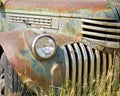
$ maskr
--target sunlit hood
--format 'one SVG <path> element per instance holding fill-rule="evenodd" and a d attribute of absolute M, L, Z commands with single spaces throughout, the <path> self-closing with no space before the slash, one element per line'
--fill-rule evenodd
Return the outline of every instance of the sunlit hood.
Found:
<path fill-rule="evenodd" d="M 107 18 L 106 13 L 108 14 L 109 12 L 111 15 L 112 11 L 111 13 L 112 10 L 109 5 L 107 1 L 108 0 L 9 0 L 5 2 L 5 9 L 8 10 L 22 10 L 26 11 L 30 12 L 28 11 L 41 12 L 45 12 L 61 14 L 69 14 L 67 13 L 71 14 L 71 16 L 81 15 L 81 16 L 86 18 L 87 16 L 87 18 L 92 17 L 92 18 L 97 17 L 97 18 L 102 17 L 102 19 Z M 108 17 L 114 19 L 114 16 L 110 16 L 109 14 L 110 17 Z M 97 15 L 98 14 L 100 15 Z"/>

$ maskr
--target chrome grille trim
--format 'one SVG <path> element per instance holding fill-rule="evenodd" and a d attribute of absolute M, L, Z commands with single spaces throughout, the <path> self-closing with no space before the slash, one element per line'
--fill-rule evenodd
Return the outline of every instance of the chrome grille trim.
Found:
<path fill-rule="evenodd" d="M 102 73 L 103 77 L 104 79 L 105 77 L 107 72 L 106 69 L 107 65 L 106 67 L 107 59 L 105 58 L 107 58 L 105 53 L 102 53 L 102 59 L 103 65 L 102 63 L 103 68 L 102 66 L 103 74 Z"/>
<path fill-rule="evenodd" d="M 95 43 L 100 46 L 114 48 L 120 48 L 120 21 L 114 20 L 101 20 L 85 19 L 81 19 L 82 24 L 81 27 L 82 27 L 82 31 L 83 39 L 86 40 L 87 38 L 87 42 L 89 41 L 91 42 L 96 41 Z"/>
<path fill-rule="evenodd" d="M 85 19 L 81 19 L 82 22 L 84 22 L 96 24 L 101 25 L 112 26 L 116 26 L 120 27 L 120 21 L 119 23 L 115 22 L 111 22 L 109 23 L 106 21 L 102 21 L 101 23 L 99 19 L 98 21 L 96 20 Z M 120 32 L 119 31 L 119 33 L 120 33 Z"/>
<path fill-rule="evenodd" d="M 95 68 L 94 70 L 95 66 L 94 59 L 94 55 L 93 51 L 91 47 L 87 46 L 88 53 L 90 57 L 90 65 L 91 63 L 90 68 L 90 84 L 93 84 L 95 78 L 94 73 L 95 75 L 95 70 L 94 72 Z"/>
<path fill-rule="evenodd" d="M 92 26 L 92 25 L 83 25 L 81 26 L 82 28 L 91 29 L 91 30 L 102 31 L 105 32 L 107 34 L 107 33 L 109 34 L 109 33 L 112 33 L 115 34 L 113 33 L 114 31 L 115 33 L 120 33 L 120 31 L 118 29 L 112 29 L 112 28 L 109 28 L 110 29 L 102 28 L 102 27 L 96 27 L 96 26 Z M 87 32 L 89 32 L 88 30 Z M 108 33 L 108 32 L 110 32 Z"/>
<path fill-rule="evenodd" d="M 69 53 L 71 58 L 71 62 L 72 72 L 72 86 L 74 86 L 76 82 L 76 60 L 75 53 L 72 46 L 69 44 L 67 46 L 70 53 Z"/>
<path fill-rule="evenodd" d="M 96 50 L 95 49 L 95 54 L 96 66 L 96 79 L 98 84 L 100 77 L 100 60 L 101 62 L 100 55 L 100 51 Z"/>
<path fill-rule="evenodd" d="M 119 36 L 108 34 L 97 33 L 86 31 L 82 31 L 84 35 L 94 36 L 98 36 L 103 38 L 110 39 L 112 38 L 114 40 L 120 40 L 120 36 L 118 35 Z"/>
<path fill-rule="evenodd" d="M 68 87 L 69 79 L 70 78 L 69 75 L 69 59 L 68 55 L 67 50 L 65 47 L 65 45 L 63 48 L 65 60 L 66 74 L 65 72 L 66 78 L 66 87 Z"/>
<path fill-rule="evenodd" d="M 84 81 L 83 80 L 84 87 L 86 87 L 88 78 L 88 56 L 85 46 L 84 47 L 83 43 L 79 43 L 82 53 L 83 57 L 84 64 L 83 73 L 84 71 L 83 79 Z"/>
<path fill-rule="evenodd" d="M 112 65 L 113 59 L 113 54 L 107 53 L 102 52 L 85 45 L 82 43 L 74 42 L 76 43 L 70 43 L 65 45 L 63 48 L 65 56 L 68 56 L 66 57 L 65 58 L 66 63 L 65 61 L 66 69 L 66 75 L 68 80 L 68 76 L 69 78 L 73 78 L 71 80 L 69 79 L 70 80 L 72 84 L 70 85 L 74 86 L 74 84 L 78 83 L 83 89 L 83 91 L 85 87 L 86 88 L 89 84 L 93 85 L 95 81 L 96 82 L 99 82 L 101 79 L 106 77 L 108 73 L 109 69 Z M 72 67 L 72 70 L 70 70 L 70 67 Z M 76 77 L 78 77 L 77 79 L 76 81 Z M 69 55 L 66 55 L 67 54 Z M 76 71 L 77 70 L 79 71 Z M 70 75 L 71 74 L 73 75 Z"/>
<path fill-rule="evenodd" d="M 109 69 L 113 68 L 112 67 L 112 55 L 111 54 L 107 55 L 109 56 Z"/>
<path fill-rule="evenodd" d="M 76 51 L 76 53 L 77 57 L 76 57 L 78 61 L 78 70 L 79 68 L 78 73 L 78 80 L 77 80 L 80 85 L 81 85 L 82 79 L 82 73 L 83 75 L 82 70 L 82 54 L 80 49 L 77 43 L 75 43 L 73 44 Z"/>

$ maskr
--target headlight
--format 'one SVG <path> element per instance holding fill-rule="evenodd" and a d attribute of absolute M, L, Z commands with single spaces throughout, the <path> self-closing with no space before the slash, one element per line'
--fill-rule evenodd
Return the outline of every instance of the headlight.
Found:
<path fill-rule="evenodd" d="M 42 35 L 40 35 L 35 38 L 32 44 L 32 51 L 35 56 L 36 57 L 40 59 L 41 61 L 43 59 L 47 59 L 53 56 L 56 50 L 56 45 L 55 41 L 50 35 L 46 34 Z"/>

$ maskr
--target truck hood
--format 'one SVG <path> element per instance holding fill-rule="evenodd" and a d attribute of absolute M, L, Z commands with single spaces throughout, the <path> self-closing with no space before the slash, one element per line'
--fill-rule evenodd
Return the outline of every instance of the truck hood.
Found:
<path fill-rule="evenodd" d="M 27 10 L 34 10 L 47 9 L 59 12 L 72 12 L 80 9 L 83 8 L 91 9 L 95 11 L 96 10 L 103 10 L 108 9 L 107 6 L 107 2 L 104 0 L 18 0 L 20 1 L 16 0 L 9 0 L 5 3 L 5 7 L 7 8 Z"/>
<path fill-rule="evenodd" d="M 95 19 L 100 17 L 100 19 L 111 18 L 113 19 L 115 16 L 112 16 L 115 14 L 112 14 L 113 9 L 109 7 L 112 6 L 108 4 L 107 0 L 18 0 L 20 1 L 16 0 L 7 0 L 4 5 L 6 11 L 7 10 L 19 10 L 19 12 L 22 11 L 26 11 L 30 12 L 28 11 L 39 12 L 48 12 L 54 14 L 52 13 L 56 13 L 60 15 L 63 14 L 70 14 L 72 18 L 73 17 L 77 15 L 79 17 L 89 18 L 93 18 L 93 20 L 95 16 Z M 110 14 L 112 15 L 109 15 Z"/>

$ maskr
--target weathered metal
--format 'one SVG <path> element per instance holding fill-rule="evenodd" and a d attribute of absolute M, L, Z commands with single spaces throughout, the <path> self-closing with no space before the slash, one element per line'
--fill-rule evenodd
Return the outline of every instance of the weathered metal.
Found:
<path fill-rule="evenodd" d="M 36 0 L 32 1 L 26 0 L 22 0 L 18 2 L 17 0 L 8 0 L 5 5 L 6 8 L 9 9 L 13 9 L 28 10 L 26 11 L 31 10 L 48 10 L 46 9 L 53 11 L 51 10 L 56 11 L 61 13 L 62 12 L 72 12 L 78 10 L 82 8 L 85 9 L 89 9 L 90 7 L 93 11 L 104 10 L 108 9 L 106 5 L 107 5 L 107 1 L 103 0 L 90 0 L 92 1 L 87 0 L 81 1 L 83 0 L 66 0 L 68 1 L 64 0 L 52 0 L 52 2 L 49 0 Z"/>
<path fill-rule="evenodd" d="M 0 36 L 0 44 L 3 48 L 6 55 L 9 61 L 17 72 L 19 76 L 23 79 L 23 81 L 27 83 L 31 82 L 32 83 L 30 84 L 35 83 L 35 85 L 38 85 L 42 87 L 47 90 L 48 86 L 49 85 L 53 83 L 59 83 L 59 81 L 61 82 L 62 79 L 63 79 L 62 77 L 60 78 L 61 80 L 59 80 L 56 77 L 54 81 L 52 78 L 58 73 L 54 73 L 57 71 L 59 72 L 60 70 L 61 74 L 62 74 L 62 70 L 64 69 L 64 56 L 63 51 L 60 47 L 59 45 L 62 45 L 68 42 L 67 39 L 72 42 L 77 41 L 78 41 L 78 39 L 74 39 L 70 37 L 66 36 L 66 38 L 64 35 L 64 37 L 59 34 L 53 35 L 57 43 L 57 51 L 53 57 L 49 59 L 40 61 L 33 56 L 31 48 L 32 47 L 31 45 L 34 39 L 38 34 L 35 33 L 31 31 L 24 32 L 20 32 L 19 31 L 15 32 L 9 32 L 1 33 Z M 63 38 L 62 42 L 61 43 L 61 38 Z M 57 65 L 57 67 L 53 67 Z M 9 43 L 10 45 L 10 46 L 8 45 Z M 64 75 L 60 75 L 63 76 L 65 76 Z M 52 69 L 52 74 L 51 72 Z"/>
<path fill-rule="evenodd" d="M 18 0 L 7 0 L 4 4 L 3 8 L 0 9 L 0 31 L 4 31 L 0 33 L 0 49 L 3 49 L 6 55 L 9 61 L 18 74 L 22 79 L 28 86 L 33 85 L 41 86 L 43 89 L 47 90 L 48 86 L 51 84 L 59 85 L 65 78 L 67 83 L 71 79 L 73 87 L 77 82 L 81 85 L 87 86 L 87 84 L 89 79 L 92 86 L 95 76 L 98 82 L 102 72 L 108 72 L 108 66 L 111 66 L 111 62 L 113 61 L 113 56 L 115 51 L 117 51 L 119 55 L 120 41 L 120 36 L 119 38 L 120 30 L 120 8 L 115 5 L 108 3 L 104 0 L 51 0 L 20 0 L 18 3 Z M 35 58 L 31 51 L 33 40 L 40 34 L 46 34 L 46 33 L 51 35 L 55 40 L 57 44 L 57 50 L 54 56 L 46 60 L 40 60 Z M 103 52 L 106 48 L 111 51 L 111 53 L 107 52 Z M 45 33 L 41 33 L 40 28 L 45 29 Z"/>
<path fill-rule="evenodd" d="M 83 43 L 85 39 L 87 41 L 85 42 L 95 43 L 90 45 L 90 44 L 88 45 L 93 46 L 95 47 L 100 46 L 112 48 L 120 48 L 119 41 L 120 43 L 120 35 L 119 37 L 120 31 L 120 24 L 119 20 L 99 20 L 85 19 L 81 19 L 82 23 L 81 28 L 82 26 L 82 31 L 81 31 L 83 35 Z M 94 41 L 94 42 L 91 41 L 95 40 Z"/>

